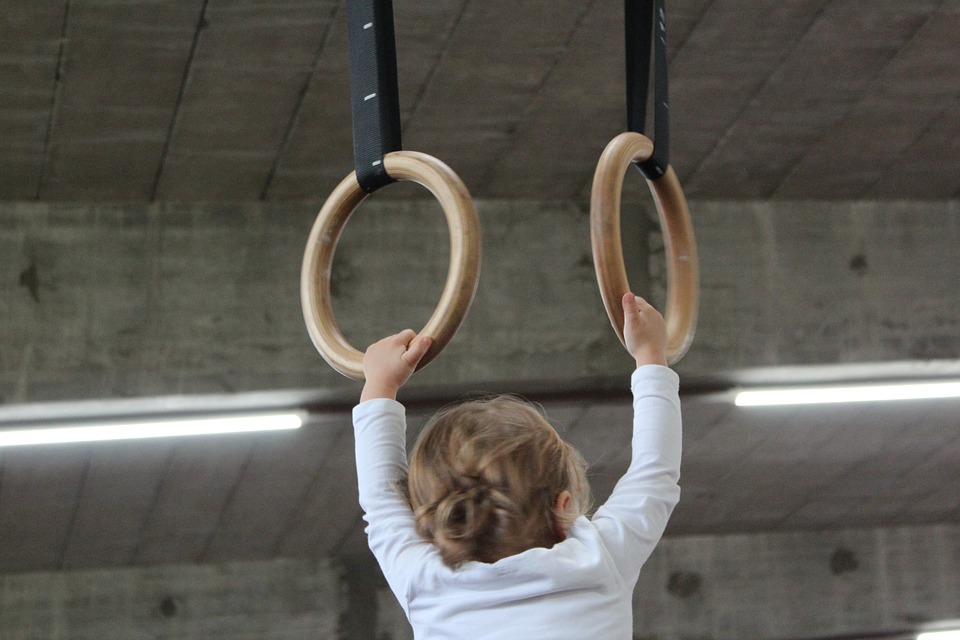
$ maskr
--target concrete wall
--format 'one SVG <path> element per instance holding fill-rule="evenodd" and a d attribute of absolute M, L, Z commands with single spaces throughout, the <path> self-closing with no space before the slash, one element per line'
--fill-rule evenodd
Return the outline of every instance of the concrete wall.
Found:
<path fill-rule="evenodd" d="M 960 297 L 955 276 L 960 272 L 960 203 L 909 202 L 875 203 L 713 203 L 701 202 L 691 205 L 701 256 L 703 301 L 697 342 L 682 366 L 685 372 L 775 365 L 859 363 L 960 358 Z"/>
<path fill-rule="evenodd" d="M 0 204 L 0 403 L 302 388 L 353 389 L 353 385 L 328 368 L 311 346 L 301 318 L 298 286 L 303 247 L 316 210 L 312 205 L 124 205 Z M 960 359 L 960 302 L 954 277 L 960 272 L 960 203 L 741 203 L 691 202 L 702 270 L 702 307 L 697 339 L 679 369 L 688 379 L 718 371 L 778 365 Z M 577 204 L 482 202 L 478 205 L 484 236 L 484 259 L 478 295 L 463 327 L 445 351 L 415 379 L 417 384 L 570 379 L 620 374 L 627 362 L 603 311 L 591 263 L 588 212 Z M 364 204 L 348 226 L 334 265 L 335 310 L 347 336 L 359 349 L 386 332 L 423 324 L 435 306 L 447 270 L 447 230 L 433 201 L 373 201 Z M 635 207 L 624 214 L 633 288 L 646 293 L 650 266 L 654 302 L 662 303 L 662 262 L 656 230 Z"/>
<path fill-rule="evenodd" d="M 326 562 L 318 566 L 291 562 L 262 562 L 203 566 L 172 566 L 132 570 L 119 569 L 73 572 L 24 574 L 0 576 L 0 638 L 7 640 L 120 640 L 135 639 L 312 640 L 337 637 L 344 601 L 339 572 Z"/>
<path fill-rule="evenodd" d="M 960 525 L 832 532 L 670 538 L 662 541 L 643 571 L 634 597 L 635 636 L 645 640 L 718 640 L 819 638 L 855 634 L 865 637 L 915 629 L 927 623 L 960 618 Z M 6 640 L 129 639 L 184 640 L 216 638 L 290 640 L 412 640 L 411 629 L 368 555 L 332 563 L 263 562 L 208 566 L 176 566 L 0 576 L 0 638 Z"/>
<path fill-rule="evenodd" d="M 717 640 L 821 638 L 843 636 L 866 637 L 916 629 L 924 624 L 960 618 L 960 526 L 933 526 L 828 532 L 665 538 L 642 572 L 634 600 L 635 630 L 637 637 L 651 640 L 700 638 Z"/>
<path fill-rule="evenodd" d="M 0 207 L 0 393 L 7 402 L 304 388 L 342 388 L 351 384 L 327 367 L 308 340 L 299 306 L 299 271 L 308 230 L 317 211 L 311 206 L 237 206 L 77 207 L 41 204 Z M 540 378 L 549 370 L 561 375 L 598 373 L 613 359 L 626 363 L 604 317 L 593 275 L 586 212 L 574 205 L 482 204 L 485 255 L 480 287 L 467 321 L 451 345 L 418 379 L 427 383 L 463 380 Z M 333 272 L 336 314 L 348 338 L 360 349 L 388 332 L 423 326 L 436 304 L 447 271 L 448 241 L 442 214 L 429 203 L 380 204 L 366 203 L 345 230 Z"/>

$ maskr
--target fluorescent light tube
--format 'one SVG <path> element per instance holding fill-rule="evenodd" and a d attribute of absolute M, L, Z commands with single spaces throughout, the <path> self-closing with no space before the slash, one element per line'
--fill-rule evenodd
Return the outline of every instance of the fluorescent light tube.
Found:
<path fill-rule="evenodd" d="M 230 416 L 136 421 L 121 423 L 95 424 L 80 424 L 50 428 L 38 427 L 34 428 L 0 429 L 0 447 L 135 439 L 251 432 L 296 429 L 302 426 L 302 417 L 295 413 L 278 414 L 249 414 Z"/>
<path fill-rule="evenodd" d="M 960 640 L 960 630 L 945 630 L 943 631 L 938 631 L 924 632 L 917 635 L 917 640 Z"/>
<path fill-rule="evenodd" d="M 856 386 L 774 388 L 743 391 L 737 394 L 735 401 L 736 406 L 763 406 L 832 403 L 874 402 L 881 401 L 950 398 L 960 397 L 960 381 L 945 382 L 864 385 Z"/>

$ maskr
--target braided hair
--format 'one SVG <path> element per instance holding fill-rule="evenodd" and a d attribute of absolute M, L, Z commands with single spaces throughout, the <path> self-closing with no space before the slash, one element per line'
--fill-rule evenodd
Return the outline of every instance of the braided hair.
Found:
<path fill-rule="evenodd" d="M 408 477 L 400 484 L 414 512 L 416 530 L 422 538 L 436 545 L 445 564 L 453 568 L 470 560 L 490 563 L 534 547 L 549 547 L 562 540 L 575 519 L 589 509 L 590 492 L 586 477 L 586 465 L 579 452 L 563 440 L 534 406 L 513 396 L 498 396 L 492 398 L 470 401 L 441 410 L 423 429 L 411 452 Z M 564 490 L 571 493 L 570 507 L 562 513 L 555 513 L 557 498 Z"/>

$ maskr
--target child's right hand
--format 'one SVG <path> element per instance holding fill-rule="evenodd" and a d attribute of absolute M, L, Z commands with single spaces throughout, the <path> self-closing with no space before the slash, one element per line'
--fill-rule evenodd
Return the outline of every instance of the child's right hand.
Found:
<path fill-rule="evenodd" d="M 667 342 L 667 334 L 666 323 L 662 315 L 644 299 L 631 293 L 625 293 L 622 299 L 622 304 L 624 311 L 624 326 L 623 331 L 625 344 L 628 351 L 634 358 L 638 367 L 643 365 L 652 364 L 667 366 L 666 352 Z"/>
<path fill-rule="evenodd" d="M 385 338 L 368 347 L 363 358 L 363 366 L 365 381 L 360 401 L 378 398 L 396 399 L 397 392 L 407 381 L 415 370 L 417 365 L 425 354 L 432 342 L 431 337 L 417 337 L 413 330 L 408 329 L 402 332 Z"/>

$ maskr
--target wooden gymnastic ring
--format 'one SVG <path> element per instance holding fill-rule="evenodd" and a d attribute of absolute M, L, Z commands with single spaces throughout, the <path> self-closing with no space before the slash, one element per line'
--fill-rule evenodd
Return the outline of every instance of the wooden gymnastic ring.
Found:
<path fill-rule="evenodd" d="M 384 158 L 384 167 L 393 179 L 413 181 L 427 188 L 440 203 L 447 221 L 450 237 L 450 263 L 447 278 L 437 308 L 419 334 L 433 337 L 433 343 L 418 365 L 418 370 L 431 361 L 451 339 L 463 320 L 475 294 L 479 276 L 481 241 L 478 218 L 470 195 L 461 179 L 443 162 L 426 154 L 408 151 L 389 152 Z M 332 367 L 343 375 L 358 380 L 364 380 L 362 364 L 363 354 L 348 343 L 334 317 L 331 300 L 330 277 L 334 253 L 341 234 L 350 216 L 368 194 L 361 190 L 354 171 L 335 188 L 320 211 L 309 235 L 301 270 L 301 305 L 308 332 L 317 350 Z"/>
<path fill-rule="evenodd" d="M 632 162 L 641 162 L 649 158 L 653 151 L 653 143 L 640 133 L 627 132 L 616 136 L 606 147 L 598 163 L 593 182 L 591 197 L 591 239 L 597 280 L 608 316 L 620 340 L 625 344 L 623 333 L 624 314 L 621 298 L 630 288 L 623 259 L 620 219 L 622 188 L 625 173 Z M 699 294 L 698 262 L 691 218 L 683 192 L 673 168 L 669 166 L 662 177 L 647 181 L 655 202 L 663 234 L 667 261 L 667 301 L 664 315 L 668 334 L 667 357 L 669 363 L 674 364 L 682 358 L 692 342 L 697 322 Z"/>

